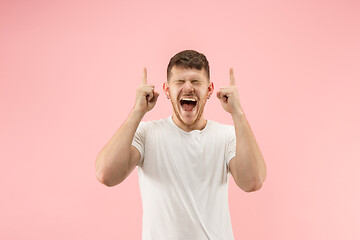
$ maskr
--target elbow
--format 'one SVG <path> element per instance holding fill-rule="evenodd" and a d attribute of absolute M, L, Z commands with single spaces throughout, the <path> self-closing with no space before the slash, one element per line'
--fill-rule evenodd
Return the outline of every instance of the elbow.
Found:
<path fill-rule="evenodd" d="M 108 182 L 105 177 L 103 173 L 104 172 L 97 169 L 96 173 L 96 177 L 99 182 L 107 186 L 108 186 Z"/>
<path fill-rule="evenodd" d="M 98 167 L 97 169 L 96 167 L 96 179 L 101 183 L 108 187 L 111 187 L 116 185 L 120 183 L 122 182 L 120 181 L 121 182 L 115 180 L 115 179 L 109 176 L 109 174 L 104 171 L 104 169 Z"/>
<path fill-rule="evenodd" d="M 95 166 L 96 172 L 96 179 L 101 183 L 108 187 L 111 187 L 116 185 L 120 183 L 122 181 L 115 181 L 115 179 L 109 175 L 110 173 L 104 169 L 101 163 L 102 163 L 102 158 L 101 158 L 98 156 L 96 160 Z"/>
<path fill-rule="evenodd" d="M 113 179 L 106 177 L 106 175 L 101 172 L 97 172 L 96 177 L 98 181 L 108 187 L 112 187 L 117 185 L 118 184 L 122 182 L 116 181 L 113 180 Z"/>
<path fill-rule="evenodd" d="M 254 178 L 253 179 L 250 184 L 248 184 L 244 187 L 241 189 L 244 190 L 246 192 L 252 192 L 260 190 L 262 187 L 266 177 L 266 170 L 263 174 L 258 176 Z"/>
<path fill-rule="evenodd" d="M 242 187 L 242 190 L 246 192 L 252 192 L 257 191 L 261 189 L 263 184 L 261 181 L 254 181 L 253 183 L 246 186 Z"/>

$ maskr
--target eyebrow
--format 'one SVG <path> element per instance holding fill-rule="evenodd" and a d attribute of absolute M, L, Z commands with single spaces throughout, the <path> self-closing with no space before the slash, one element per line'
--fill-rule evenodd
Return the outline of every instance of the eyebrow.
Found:
<path fill-rule="evenodd" d="M 191 81 L 204 81 L 200 79 L 190 79 L 192 80 L 188 80 Z M 176 81 L 187 81 L 183 79 L 175 79 L 177 80 L 173 80 Z"/>

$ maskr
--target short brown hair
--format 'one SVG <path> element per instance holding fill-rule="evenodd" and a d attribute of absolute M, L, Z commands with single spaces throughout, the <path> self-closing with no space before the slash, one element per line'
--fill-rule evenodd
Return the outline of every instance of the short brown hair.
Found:
<path fill-rule="evenodd" d="M 204 69 L 206 73 L 209 80 L 210 80 L 210 75 L 209 64 L 207 59 L 205 55 L 194 50 L 185 50 L 178 53 L 171 58 L 168 65 L 167 70 L 167 78 L 168 82 L 171 76 L 171 69 L 175 66 L 177 67 L 189 69 L 194 68 L 198 70 L 200 70 Z"/>

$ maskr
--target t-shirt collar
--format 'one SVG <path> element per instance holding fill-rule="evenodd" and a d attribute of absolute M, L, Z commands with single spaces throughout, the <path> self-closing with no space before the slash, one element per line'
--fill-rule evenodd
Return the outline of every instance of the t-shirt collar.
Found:
<path fill-rule="evenodd" d="M 175 124 L 172 118 L 172 116 L 169 116 L 168 119 L 168 121 L 180 131 L 187 134 L 199 133 L 201 134 L 205 132 L 208 128 L 211 121 L 212 120 L 207 120 L 206 123 L 205 127 L 201 130 L 193 130 L 189 132 L 187 132 L 182 129 Z"/>

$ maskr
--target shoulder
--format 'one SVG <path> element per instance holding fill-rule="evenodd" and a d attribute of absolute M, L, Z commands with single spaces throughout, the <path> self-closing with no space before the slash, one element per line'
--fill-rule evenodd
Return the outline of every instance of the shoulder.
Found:
<path fill-rule="evenodd" d="M 211 125 L 211 129 L 215 130 L 220 131 L 232 132 L 236 130 L 235 129 L 233 125 L 221 123 L 216 121 L 210 120 L 208 120 Z"/>
<path fill-rule="evenodd" d="M 149 130 L 155 128 L 160 128 L 168 124 L 168 123 L 167 119 L 161 119 L 157 120 L 143 121 L 140 122 L 139 127 L 140 128 L 147 130 Z"/>
<path fill-rule="evenodd" d="M 217 142 L 227 142 L 230 140 L 235 138 L 235 129 L 233 125 L 225 124 L 210 120 L 208 120 L 209 122 L 209 128 L 207 132 L 207 135 Z"/>

